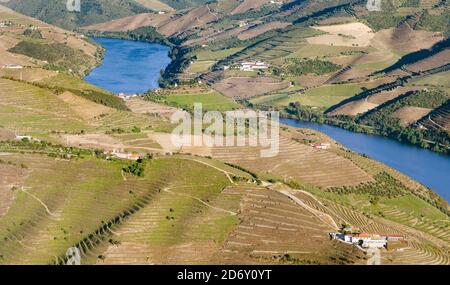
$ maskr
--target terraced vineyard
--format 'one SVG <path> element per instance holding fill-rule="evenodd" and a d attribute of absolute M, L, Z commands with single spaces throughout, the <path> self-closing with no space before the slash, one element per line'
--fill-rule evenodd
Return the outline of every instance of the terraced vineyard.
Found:
<path fill-rule="evenodd" d="M 421 217 L 421 216 L 414 212 L 406 212 L 398 207 L 386 206 L 380 206 L 382 212 L 385 217 L 402 224 L 404 224 L 430 234 L 441 239 L 446 241 L 450 241 L 450 233 L 449 229 L 450 225 L 450 221 L 444 217 L 440 220 L 437 219 L 433 220 L 425 216 Z"/>
<path fill-rule="evenodd" d="M 260 157 L 260 153 L 261 149 L 256 147 L 217 147 L 213 149 L 213 157 L 228 162 L 240 165 L 250 170 L 257 172 L 262 173 L 266 176 L 276 176 L 281 177 L 287 180 L 294 180 L 323 187 L 350 185 L 358 185 L 364 182 L 373 181 L 372 177 L 348 160 L 336 155 L 330 151 L 320 150 L 298 143 L 285 137 L 280 137 L 280 152 L 275 157 L 267 158 Z"/>
<path fill-rule="evenodd" d="M 422 126 L 427 129 L 440 130 L 449 131 L 450 129 L 450 101 L 448 101 L 440 107 L 436 109 L 427 116 L 426 116 L 419 121 L 418 120 L 417 125 Z"/>
<path fill-rule="evenodd" d="M 246 188 L 232 189 L 244 195 L 241 217 L 242 221 L 233 231 L 226 241 L 224 249 L 225 260 L 233 260 L 238 256 L 241 263 L 272 261 L 288 256 L 287 262 L 291 262 L 299 264 L 334 263 L 356 263 L 361 262 L 357 250 L 353 251 L 345 245 L 330 241 L 326 234 L 333 228 L 323 222 L 310 212 L 297 205 L 287 197 L 276 191 L 259 188 Z"/>
<path fill-rule="evenodd" d="M 353 231 L 378 234 L 400 234 L 406 237 L 407 242 L 402 246 L 397 249 L 392 249 L 382 251 L 381 255 L 382 259 L 382 264 L 411 264 L 411 259 L 413 264 L 449 264 L 449 247 L 440 248 L 428 242 L 420 236 L 414 235 L 404 231 L 400 228 L 393 227 L 392 224 L 386 224 L 377 219 L 372 219 L 367 216 L 340 204 L 323 198 L 319 199 L 305 192 L 298 192 L 294 195 L 309 206 L 331 216 L 339 224 L 351 225 Z M 438 229 L 431 227 L 434 231 L 430 231 L 430 224 L 427 225 L 424 221 L 417 223 L 417 218 L 413 219 L 411 216 L 392 209 L 389 211 L 385 210 L 383 213 L 385 217 L 403 224 L 407 224 L 412 227 L 420 229 L 421 231 L 428 232 L 440 238 L 446 239 L 448 235 L 448 231 L 445 227 Z M 416 224 L 412 224 L 410 220 L 414 220 Z"/>

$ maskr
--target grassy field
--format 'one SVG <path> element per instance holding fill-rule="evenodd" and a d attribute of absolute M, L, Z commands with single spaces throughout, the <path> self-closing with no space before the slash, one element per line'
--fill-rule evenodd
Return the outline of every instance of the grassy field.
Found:
<path fill-rule="evenodd" d="M 65 91 L 69 91 L 77 95 L 85 98 L 96 103 L 111 107 L 116 109 L 123 110 L 128 110 L 124 102 L 113 94 L 109 92 L 91 84 L 77 77 L 72 76 L 64 74 L 58 74 L 57 76 L 50 78 L 45 79 L 40 82 L 44 86 L 49 88 L 61 90 Z"/>
<path fill-rule="evenodd" d="M 312 89 L 307 90 L 304 94 L 296 94 L 276 101 L 276 105 L 281 106 L 285 106 L 292 102 L 298 102 L 303 105 L 314 107 L 322 107 L 327 108 L 332 106 L 342 101 L 355 95 L 361 91 L 360 85 L 352 84 L 343 84 L 341 85 L 323 86 Z"/>
<path fill-rule="evenodd" d="M 192 63 L 187 70 L 188 73 L 203 73 L 208 71 L 215 63 L 215 61 L 197 61 L 193 63 Z"/>
<path fill-rule="evenodd" d="M 50 91 L 22 83 L 5 79 L 0 79 L 0 125 L 23 134 L 24 133 L 37 136 L 49 134 L 53 131 L 76 133 L 89 128 L 88 124 L 81 119 L 71 108 Z"/>

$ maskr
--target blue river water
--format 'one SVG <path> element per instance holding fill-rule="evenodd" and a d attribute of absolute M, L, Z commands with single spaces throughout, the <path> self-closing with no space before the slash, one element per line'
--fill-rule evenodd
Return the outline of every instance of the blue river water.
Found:
<path fill-rule="evenodd" d="M 280 119 L 281 123 L 294 127 L 301 128 L 306 128 L 316 130 L 326 134 L 341 144 L 358 153 L 363 153 L 374 159 L 383 163 L 405 174 L 433 190 L 448 201 L 450 201 L 450 157 L 411 145 L 401 143 L 395 140 L 386 137 L 356 133 L 339 128 L 323 124 L 289 119 Z"/>
<path fill-rule="evenodd" d="M 111 92 L 116 93 L 134 94 L 135 93 L 143 93 L 151 89 L 158 88 L 158 80 L 160 77 L 160 71 L 168 66 L 171 61 L 169 54 L 169 47 L 158 44 L 106 38 L 92 38 L 97 42 L 103 46 L 106 50 L 105 56 L 102 65 L 94 69 L 84 80 Z"/>

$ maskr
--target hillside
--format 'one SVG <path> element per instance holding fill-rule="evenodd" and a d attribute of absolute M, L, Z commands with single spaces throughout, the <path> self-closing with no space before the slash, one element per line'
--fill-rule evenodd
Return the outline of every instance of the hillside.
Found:
<path fill-rule="evenodd" d="M 192 8 L 202 6 L 207 3 L 212 1 L 209 0 L 161 0 L 159 1 L 177 10 L 180 10 Z"/>
<path fill-rule="evenodd" d="M 18 12 L 44 21 L 51 24 L 68 29 L 75 29 L 87 25 L 107 21 L 132 15 L 152 11 L 136 1 L 128 0 L 94 0 L 82 1 L 81 12 L 71 12 L 66 9 L 67 0 L 37 0 L 32 2 L 25 0 L 9 0 L 5 5 Z"/>
<path fill-rule="evenodd" d="M 60 71 L 80 76 L 85 74 L 98 64 L 101 59 L 102 51 L 98 45 L 87 39 L 83 35 L 65 30 L 29 17 L 19 14 L 5 7 L 0 5 L 1 21 L 8 24 L 1 28 L 0 41 L 1 48 L 0 55 L 2 66 L 12 65 L 16 64 L 26 67 L 39 67 L 55 71 Z"/>

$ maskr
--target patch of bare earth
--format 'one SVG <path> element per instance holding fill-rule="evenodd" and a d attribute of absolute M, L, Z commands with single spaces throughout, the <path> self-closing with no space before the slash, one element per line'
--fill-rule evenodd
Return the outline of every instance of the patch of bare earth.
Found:
<path fill-rule="evenodd" d="M 195 140 L 203 141 L 203 137 L 189 136 L 183 136 L 179 138 L 175 138 L 172 134 L 164 133 L 153 133 L 149 134 L 149 138 L 158 143 L 162 147 L 162 151 L 166 153 L 182 152 L 201 156 L 212 156 L 212 148 L 204 145 L 200 146 L 195 146 Z M 190 141 L 191 146 L 183 145 L 183 141 Z"/>
<path fill-rule="evenodd" d="M 67 103 L 72 110 L 78 115 L 84 119 L 90 120 L 101 115 L 108 114 L 116 112 L 116 110 L 106 106 L 94 103 L 86 99 L 80 97 L 70 92 L 65 92 L 57 97 L 66 103 Z"/>
<path fill-rule="evenodd" d="M 392 117 L 400 119 L 401 125 L 403 126 L 407 126 L 414 123 L 428 114 L 432 111 L 431 109 L 416 107 L 410 106 L 406 106 L 396 111 L 391 115 Z"/>
<path fill-rule="evenodd" d="M 57 135 L 57 139 L 62 143 L 66 145 L 77 147 L 81 147 L 93 149 L 102 149 L 110 151 L 124 151 L 128 152 L 132 151 L 141 152 L 148 152 L 161 153 L 162 151 L 161 149 L 154 147 L 143 146 L 133 145 L 133 142 L 128 143 L 110 135 L 97 133 L 98 134 L 71 135 Z M 155 141 L 150 138 L 143 140 L 149 143 L 153 143 Z"/>
<path fill-rule="evenodd" d="M 341 115 L 347 115 L 354 116 L 358 114 L 362 114 L 375 108 L 384 103 L 394 99 L 403 94 L 410 91 L 418 90 L 421 88 L 408 86 L 409 87 L 399 87 L 393 90 L 379 92 L 362 99 L 358 100 L 352 101 L 337 108 L 329 113 L 330 116 Z"/>
<path fill-rule="evenodd" d="M 218 19 L 216 15 L 210 10 L 209 5 L 204 6 L 192 10 L 180 17 L 172 20 L 162 25 L 157 28 L 158 32 L 166 36 L 171 36 L 194 28 L 203 26 L 210 22 Z"/>
<path fill-rule="evenodd" d="M 309 87 L 313 87 L 321 85 L 325 83 L 329 77 L 329 75 L 323 75 L 319 76 L 313 75 L 302 75 L 298 77 L 297 80 L 302 86 Z"/>
<path fill-rule="evenodd" d="M 362 23 L 349 23 L 345 24 L 326 26 L 313 26 L 312 28 L 328 33 L 326 34 L 313 37 L 307 39 L 308 43 L 312 44 L 316 44 L 334 46 L 357 46 L 364 47 L 369 46 L 370 42 L 374 37 L 374 32 L 366 25 Z"/>
<path fill-rule="evenodd" d="M 134 0 L 137 2 L 148 8 L 159 11 L 174 11 L 174 9 L 168 5 L 158 0 Z"/>
<path fill-rule="evenodd" d="M 343 115 L 356 116 L 354 115 L 362 114 L 372 109 L 377 108 L 378 104 L 371 103 L 364 99 L 361 100 L 353 101 L 346 104 L 328 113 L 329 116 Z"/>
<path fill-rule="evenodd" d="M 432 47 L 436 43 L 443 39 L 442 35 L 439 33 L 424 31 L 413 30 L 407 22 L 394 29 L 393 28 L 390 44 L 394 49 L 405 52 L 413 52 L 422 49 L 426 49 Z"/>
<path fill-rule="evenodd" d="M 6 76 L 14 78 L 20 80 L 22 80 L 30 82 L 40 81 L 56 76 L 58 73 L 54 71 L 51 71 L 39 68 L 32 68 L 14 69 L 0 68 L 0 76 Z"/>
<path fill-rule="evenodd" d="M 4 141 L 13 139 L 15 138 L 15 134 L 11 131 L 7 129 L 1 128 L 0 129 L 0 141 Z"/>
<path fill-rule="evenodd" d="M 428 70 L 442 66 L 450 63 L 450 49 L 446 49 L 430 57 L 413 64 L 407 66 L 407 69 L 414 72 L 419 72 Z"/>
<path fill-rule="evenodd" d="M 168 119 L 170 119 L 173 114 L 179 109 L 171 107 L 153 102 L 144 100 L 139 98 L 133 98 L 126 101 L 126 105 L 131 111 L 135 113 L 146 114 L 157 117 Z"/>
<path fill-rule="evenodd" d="M 84 27 L 84 29 L 89 30 L 93 30 L 115 32 L 122 32 L 130 30 L 134 30 L 143 27 L 147 26 L 151 26 L 157 28 L 166 23 L 172 19 L 177 17 L 172 13 L 161 14 L 149 13 L 144 13 L 119 19 L 113 20 L 108 22 L 96 24 Z"/>
<path fill-rule="evenodd" d="M 244 0 L 244 1 L 230 13 L 233 15 L 243 13 L 252 9 L 256 10 L 262 6 L 270 2 L 270 0 Z"/>
<path fill-rule="evenodd" d="M 249 77 L 231 77 L 222 80 L 219 82 L 213 85 L 213 88 L 218 91 L 231 98 L 250 98 L 256 96 L 265 94 L 274 91 L 286 88 L 289 86 L 289 83 L 268 77 L 259 77 L 255 78 Z"/>
<path fill-rule="evenodd" d="M 249 28 L 248 24 L 247 26 L 237 27 L 228 29 L 210 34 L 206 34 L 202 37 L 189 40 L 183 43 L 183 45 L 187 46 L 194 45 L 205 44 L 209 42 L 229 38 L 240 35 L 240 34 L 245 31 Z"/>
<path fill-rule="evenodd" d="M 20 41 L 10 36 L 4 35 L 0 35 L 0 66 L 7 65 L 14 65 L 31 66 L 35 66 L 32 59 L 26 56 L 12 53 L 7 51 L 9 49 L 15 46 L 15 45 Z"/>

